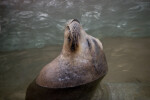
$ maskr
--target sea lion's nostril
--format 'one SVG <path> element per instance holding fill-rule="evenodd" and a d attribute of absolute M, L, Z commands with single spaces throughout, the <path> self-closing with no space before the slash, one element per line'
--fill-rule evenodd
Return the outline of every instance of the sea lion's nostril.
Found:
<path fill-rule="evenodd" d="M 75 21 L 79 23 L 80 24 L 79 20 L 75 19 L 73 19 L 72 22 Z"/>

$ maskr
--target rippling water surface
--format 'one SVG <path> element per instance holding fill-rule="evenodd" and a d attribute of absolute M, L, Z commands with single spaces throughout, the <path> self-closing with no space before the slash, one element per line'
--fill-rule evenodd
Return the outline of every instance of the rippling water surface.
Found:
<path fill-rule="evenodd" d="M 0 36 L 0 50 L 13 50 L 29 48 L 39 48 L 51 44 L 62 44 L 63 40 L 64 25 L 67 20 L 72 18 L 76 18 L 80 20 L 85 30 L 90 34 L 99 38 L 106 37 L 114 37 L 118 36 L 123 37 L 143 37 L 150 36 L 150 13 L 149 15 L 150 9 L 150 1 L 148 0 L 91 0 L 37 0 L 0 0 L 0 25 L 1 29 Z"/>
<path fill-rule="evenodd" d="M 102 40 L 108 63 L 109 70 L 107 74 L 102 81 L 103 94 L 101 94 L 100 89 L 102 87 L 98 87 L 96 91 L 97 91 L 92 100 L 97 100 L 99 95 L 103 95 L 107 98 L 104 100 L 150 100 L 150 55 L 150 0 L 0 0 L 0 100 L 24 100 L 26 90 L 28 86 L 38 74 L 42 68 L 44 66 L 50 62 L 59 55 L 63 41 L 64 27 L 67 20 L 74 18 L 78 19 L 87 33 L 98 38 Z"/>

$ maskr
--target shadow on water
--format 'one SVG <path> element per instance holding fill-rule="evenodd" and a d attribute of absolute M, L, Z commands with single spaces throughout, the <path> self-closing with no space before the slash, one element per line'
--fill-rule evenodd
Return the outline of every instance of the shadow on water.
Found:
<path fill-rule="evenodd" d="M 74 87 L 62 88 L 49 88 L 41 87 L 34 82 L 36 81 L 33 81 L 30 85 L 27 90 L 26 97 L 26 99 L 24 100 L 50 100 L 48 99 L 55 100 L 91 100 L 92 97 L 95 91 L 95 89 L 97 86 L 100 80 L 100 79 L 93 82 L 86 84 Z M 95 100 L 101 100 L 101 95 L 99 95 L 99 97 Z"/>

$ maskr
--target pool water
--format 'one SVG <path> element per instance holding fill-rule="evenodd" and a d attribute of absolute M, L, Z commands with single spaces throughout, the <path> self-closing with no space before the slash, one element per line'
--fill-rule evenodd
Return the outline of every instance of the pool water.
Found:
<path fill-rule="evenodd" d="M 0 3 L 0 51 L 22 50 L 29 48 L 40 48 L 49 45 L 55 45 L 62 44 L 63 42 L 64 27 L 67 20 L 75 18 L 78 19 L 87 33 L 98 38 L 109 37 L 150 37 L 150 13 L 149 15 L 150 7 L 150 0 L 113 0 L 115 1 L 107 0 L 80 0 L 82 1 L 74 0 L 62 0 L 64 1 L 56 0 L 1 0 Z"/>
<path fill-rule="evenodd" d="M 141 98 L 144 98 L 144 100 L 149 100 L 150 98 L 150 67 L 150 60 L 149 62 L 150 56 L 150 52 L 149 54 L 150 48 L 150 38 L 105 38 L 101 40 L 103 41 L 104 49 L 106 56 L 109 70 L 108 73 L 101 82 L 103 91 L 105 91 L 104 97 L 108 99 L 105 100 L 141 100 Z M 35 78 L 38 74 L 42 68 L 44 66 L 58 56 L 61 51 L 62 47 L 62 45 L 49 45 L 49 46 L 42 48 L 30 49 L 18 51 L 0 52 L 0 64 L 1 62 L 0 69 L 0 100 L 24 100 L 26 90 L 28 86 Z M 101 94 L 100 90 L 101 90 L 100 86 L 99 86 L 96 93 L 93 98 L 93 100 L 97 100 L 97 99 Z"/>
<path fill-rule="evenodd" d="M 61 51 L 63 43 L 64 26 L 67 20 L 74 18 L 78 19 L 87 33 L 101 40 L 103 44 L 108 64 L 108 74 L 104 78 L 101 83 L 97 88 L 96 92 L 92 100 L 99 100 L 101 96 L 105 100 L 150 100 L 150 13 L 150 0 L 82 0 L 0 0 L 0 100 L 24 100 L 26 90 L 28 86 L 35 78 L 43 67 L 50 62 L 56 57 L 58 56 Z"/>

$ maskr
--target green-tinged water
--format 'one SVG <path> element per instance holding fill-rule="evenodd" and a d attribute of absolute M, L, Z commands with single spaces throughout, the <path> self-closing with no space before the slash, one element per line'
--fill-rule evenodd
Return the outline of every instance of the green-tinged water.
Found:
<path fill-rule="evenodd" d="M 103 38 L 102 41 L 104 46 L 104 50 L 107 58 L 109 69 L 108 74 L 103 78 L 102 83 L 103 95 L 106 100 L 149 100 L 150 98 L 150 63 L 149 58 L 150 60 L 150 52 L 149 54 L 150 48 L 150 38 Z M 61 50 L 62 45 L 49 45 L 49 46 L 42 48 L 17 51 L 5 52 L 0 52 L 0 100 L 24 100 L 26 89 L 29 84 L 33 81 L 40 71 L 42 67 L 51 61 L 57 56 L 58 56 Z M 96 93 L 93 98 L 93 100 L 97 100 L 98 97 L 102 95 L 100 91 L 100 86 L 99 86 Z"/>
<path fill-rule="evenodd" d="M 50 62 L 56 57 L 58 56 L 61 51 L 63 42 L 64 27 L 67 20 L 74 18 L 78 19 L 87 33 L 101 40 L 103 44 L 108 64 L 108 74 L 104 78 L 101 83 L 103 85 L 97 87 L 96 93 L 94 95 L 92 100 L 98 100 L 102 96 L 103 100 L 150 100 L 150 12 L 150 0 L 82 0 L 0 0 L 0 100 L 24 100 L 27 87 L 35 78 L 43 67 Z"/>
<path fill-rule="evenodd" d="M 49 44 L 54 45 L 63 44 L 64 23 L 69 19 L 75 18 L 79 20 L 83 26 L 87 33 L 99 38 L 108 37 L 149 37 L 150 35 L 150 1 L 148 0 L 90 0 L 0 0 L 0 31 L 1 29 L 0 36 L 0 51 L 20 50 L 28 48 L 40 48 L 49 45 Z"/>

